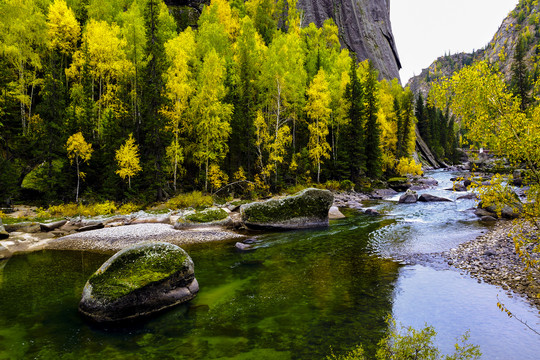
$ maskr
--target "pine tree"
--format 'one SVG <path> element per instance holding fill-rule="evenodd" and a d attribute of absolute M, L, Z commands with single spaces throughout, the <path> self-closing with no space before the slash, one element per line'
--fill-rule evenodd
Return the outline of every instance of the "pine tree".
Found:
<path fill-rule="evenodd" d="M 525 60 L 527 41 L 524 36 L 520 36 L 515 46 L 514 58 L 511 67 L 512 78 L 511 80 L 513 93 L 520 97 L 520 108 L 524 112 L 530 102 L 529 95 L 532 85 L 530 79 L 530 75 Z"/>
<path fill-rule="evenodd" d="M 349 122 L 344 131 L 344 139 L 350 172 L 350 178 L 353 182 L 366 168 L 364 121 L 364 114 L 365 110 L 364 105 L 364 87 L 359 78 L 357 71 L 358 65 L 354 59 L 351 63 L 350 78 L 350 82 L 347 86 L 345 95 L 349 109 L 348 114 Z M 353 53 L 353 58 L 355 58 Z"/>
<path fill-rule="evenodd" d="M 377 120 L 377 115 L 379 107 L 378 94 L 378 83 L 377 79 L 378 73 L 373 67 L 371 61 L 368 66 L 368 72 L 365 84 L 365 101 L 366 107 L 365 112 L 366 124 L 365 128 L 366 134 L 365 148 L 366 160 L 366 172 L 369 177 L 374 178 L 378 178 L 382 172 L 382 154 L 380 146 L 380 140 L 381 130 Z"/>

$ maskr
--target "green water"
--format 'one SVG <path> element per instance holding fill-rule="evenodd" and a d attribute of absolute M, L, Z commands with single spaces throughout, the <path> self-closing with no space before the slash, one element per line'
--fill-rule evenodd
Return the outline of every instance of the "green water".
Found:
<path fill-rule="evenodd" d="M 226 358 L 247 359 L 310 359 L 323 358 L 332 350 L 338 353 L 361 343 L 370 350 L 385 333 L 385 317 L 392 311 L 392 295 L 399 267 L 396 263 L 378 258 L 369 251 L 367 234 L 381 226 L 369 218 L 361 216 L 334 225 L 331 230 L 282 233 L 261 237 L 255 251 L 244 253 L 238 252 L 231 243 L 202 245 L 188 249 L 196 265 L 196 275 L 202 291 L 190 304 L 180 306 L 145 323 L 122 329 L 99 329 L 87 326 L 77 314 L 77 306 L 85 281 L 108 256 L 77 252 L 48 251 L 13 257 L 3 264 L 0 273 L 0 359 L 29 358 L 64 358 L 68 359 L 101 358 L 165 359 L 169 358 L 210 359 Z"/>
<path fill-rule="evenodd" d="M 486 229 L 469 209 L 475 205 L 471 200 L 455 200 L 461 194 L 446 192 L 444 188 L 451 187 L 450 172 L 434 172 L 434 176 L 441 185 L 428 191 L 433 194 L 452 198 L 454 202 L 403 205 L 394 200 L 369 204 L 381 212 L 384 216 L 371 217 L 354 213 L 347 219 L 331 222 L 329 229 L 277 233 L 258 236 L 252 252 L 238 252 L 232 243 L 210 243 L 185 248 L 194 260 L 200 292 L 194 300 L 145 322 L 127 328 L 101 329 L 86 324 L 78 315 L 77 308 L 85 281 L 109 256 L 82 252 L 46 251 L 17 256 L 0 262 L 0 359 L 323 359 L 332 352 L 341 354 L 361 343 L 370 355 L 387 330 L 385 319 L 390 314 L 403 325 L 420 328 L 430 323 L 438 333 L 436 344 L 445 353 L 450 353 L 457 337 L 470 330 L 470 342 L 480 346 L 486 360 L 537 359 L 540 352 L 540 338 L 517 321 L 498 310 L 496 305 L 499 300 L 531 326 L 540 330 L 540 317 L 537 309 L 497 288 L 441 265 L 401 265 L 387 258 L 442 251 L 474 238 Z"/>

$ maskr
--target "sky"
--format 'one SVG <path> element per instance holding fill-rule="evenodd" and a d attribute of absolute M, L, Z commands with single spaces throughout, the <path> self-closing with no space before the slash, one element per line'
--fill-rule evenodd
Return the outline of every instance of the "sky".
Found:
<path fill-rule="evenodd" d="M 390 13 L 393 32 L 402 65 L 400 72 L 401 82 L 405 85 L 409 78 L 418 74 L 435 60 L 446 53 L 472 52 L 473 50 L 482 48 L 490 42 L 504 19 L 517 4 L 519 0 L 390 0 Z"/>

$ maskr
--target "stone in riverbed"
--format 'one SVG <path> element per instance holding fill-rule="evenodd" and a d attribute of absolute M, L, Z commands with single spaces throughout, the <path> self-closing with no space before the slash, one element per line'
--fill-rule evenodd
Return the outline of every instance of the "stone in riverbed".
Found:
<path fill-rule="evenodd" d="M 331 206 L 328 213 L 329 219 L 335 220 L 336 219 L 341 219 L 346 218 L 346 216 L 342 214 L 338 207 L 336 206 Z"/>
<path fill-rule="evenodd" d="M 333 203 L 334 197 L 330 191 L 311 188 L 308 188 L 292 196 L 247 204 L 241 206 L 240 210 L 244 224 L 249 228 L 260 229 L 268 229 L 285 230 L 327 227 L 329 224 L 328 212 Z"/>
<path fill-rule="evenodd" d="M 399 203 L 416 203 L 418 200 L 418 195 L 414 192 L 409 190 L 399 198 Z"/>
<path fill-rule="evenodd" d="M 421 194 L 419 198 L 418 197 L 418 201 L 423 202 L 451 202 L 452 200 L 445 198 L 440 197 L 429 194 Z"/>
<path fill-rule="evenodd" d="M 114 323 L 128 321 L 148 316 L 176 305 L 190 300 L 197 294 L 199 287 L 194 275 L 194 267 L 193 262 L 187 253 L 179 247 L 168 243 L 158 242 L 144 242 L 118 252 L 104 263 L 88 280 L 83 290 L 82 298 L 79 304 L 79 312 L 84 316 L 97 323 Z"/>

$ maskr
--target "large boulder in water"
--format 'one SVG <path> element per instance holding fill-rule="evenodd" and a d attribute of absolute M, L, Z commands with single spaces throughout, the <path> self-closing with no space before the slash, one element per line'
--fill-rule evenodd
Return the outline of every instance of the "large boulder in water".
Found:
<path fill-rule="evenodd" d="M 194 275 L 194 265 L 192 260 L 186 252 L 178 246 L 161 242 L 145 242 L 120 251 L 110 258 L 89 278 L 83 290 L 82 298 L 79 305 L 79 312 L 91 320 L 98 323 L 112 323 L 132 320 L 150 315 L 176 305 L 190 300 L 197 294 L 199 287 Z"/>
<path fill-rule="evenodd" d="M 423 202 L 452 202 L 452 200 L 446 198 L 435 196 L 430 194 L 424 193 L 423 195 L 422 193 L 418 199 L 418 201 Z"/>
<path fill-rule="evenodd" d="M 415 191 L 407 190 L 405 194 L 401 195 L 399 199 L 399 203 L 405 203 L 407 204 L 412 203 L 416 203 L 418 200 L 418 196 Z"/>
<path fill-rule="evenodd" d="M 262 202 L 258 202 L 242 205 L 240 209 L 242 220 L 248 228 L 259 229 L 270 229 L 285 230 L 327 227 L 329 224 L 328 212 L 333 203 L 334 196 L 330 191 L 311 188 L 308 188 L 292 196 L 281 198 L 272 199 Z"/>

